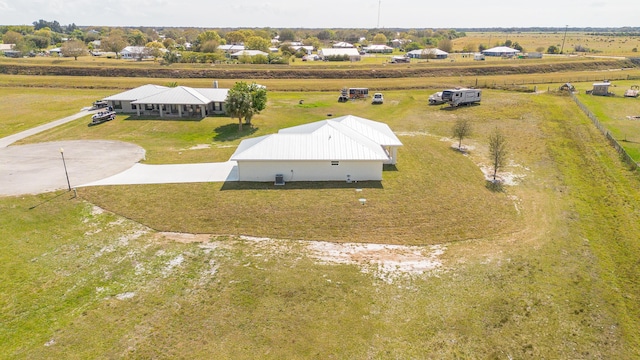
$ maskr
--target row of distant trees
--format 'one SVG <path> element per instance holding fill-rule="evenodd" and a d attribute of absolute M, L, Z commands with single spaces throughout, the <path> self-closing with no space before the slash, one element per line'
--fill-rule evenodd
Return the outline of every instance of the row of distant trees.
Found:
<path fill-rule="evenodd" d="M 220 44 L 244 44 L 245 48 L 266 51 L 272 46 L 271 39 L 278 37 L 281 43 L 299 41 L 308 46 L 319 48 L 335 41 L 343 41 L 360 44 L 364 46 L 371 44 L 388 44 L 392 39 L 399 38 L 417 48 L 431 47 L 441 44 L 459 37 L 465 36 L 464 32 L 457 32 L 453 30 L 409 30 L 405 32 L 397 32 L 393 30 L 375 29 L 366 30 L 360 29 L 342 29 L 338 30 L 322 29 L 318 30 L 300 29 L 220 29 L 216 30 L 189 28 L 161 28 L 157 29 L 145 27 L 134 28 L 87 27 L 81 28 L 74 24 L 62 25 L 56 21 L 48 21 L 40 19 L 29 26 L 0 26 L 0 34 L 2 42 L 16 44 L 16 49 L 25 52 L 42 50 L 54 45 L 61 46 L 65 41 L 76 40 L 84 42 L 90 51 L 93 47 L 92 41 L 101 40 L 101 49 L 105 51 L 118 52 L 127 45 L 144 46 L 150 43 L 158 43 L 170 51 L 183 51 L 187 50 L 206 53 L 215 53 Z"/>

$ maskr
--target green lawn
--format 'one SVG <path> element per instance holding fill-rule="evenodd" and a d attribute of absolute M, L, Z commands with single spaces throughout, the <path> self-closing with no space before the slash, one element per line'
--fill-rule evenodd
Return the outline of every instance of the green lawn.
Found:
<path fill-rule="evenodd" d="M 385 104 L 376 107 L 364 102 L 337 103 L 335 93 L 270 92 L 268 110 L 254 118 L 256 131 L 237 135 L 235 121 L 223 117 L 194 122 L 129 120 L 125 117 L 88 129 L 85 118 L 26 140 L 30 142 L 78 138 L 108 138 L 135 142 L 148 149 L 149 163 L 224 161 L 242 138 L 269 133 L 285 127 L 348 113 L 388 123 L 403 142 L 397 168 L 384 172 L 382 183 L 358 184 L 363 191 L 356 194 L 354 183 L 292 184 L 277 188 L 269 184 L 195 184 L 82 188 L 75 199 L 67 192 L 0 198 L 0 228 L 7 229 L 0 243 L 0 358 L 153 358 L 157 357 L 280 358 L 630 358 L 640 357 L 640 270 L 637 266 L 640 199 L 637 174 L 626 171 L 616 154 L 568 97 L 484 90 L 482 105 L 449 111 L 425 105 L 430 91 L 385 91 Z M 379 277 L 375 265 L 330 264 L 314 259 L 306 239 L 425 245 L 441 245 L 441 270 L 421 275 L 396 275 L 391 282 Z M 516 186 L 505 186 L 503 193 L 488 190 L 477 164 L 487 163 L 487 135 L 498 126 L 508 138 L 510 164 L 505 171 L 523 176 Z M 450 128 L 457 118 L 469 118 L 474 134 L 462 143 L 469 149 L 468 157 L 451 149 Z M 208 243 L 186 243 L 168 239 L 154 230 L 213 234 Z M 277 238 L 282 240 L 247 241 L 237 235 Z M 212 145 L 209 149 L 187 150 L 199 144 Z M 364 207 L 356 200 L 361 196 L 368 200 Z M 111 212 L 96 211 L 95 204 Z"/>

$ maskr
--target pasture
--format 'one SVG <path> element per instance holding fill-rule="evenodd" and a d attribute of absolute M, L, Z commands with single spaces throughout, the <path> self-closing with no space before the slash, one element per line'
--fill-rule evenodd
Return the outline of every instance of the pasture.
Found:
<path fill-rule="evenodd" d="M 525 52 L 532 52 L 541 50 L 544 54 L 550 46 L 555 46 L 560 50 L 564 41 L 564 54 L 577 53 L 576 47 L 581 47 L 591 50 L 579 52 L 584 54 L 614 56 L 624 56 L 637 57 L 640 46 L 640 37 L 636 36 L 614 36 L 598 35 L 582 32 L 574 32 L 568 31 L 565 38 L 564 30 L 556 32 L 467 32 L 465 37 L 454 40 L 454 50 L 461 52 L 465 45 L 472 44 L 477 46 L 481 44 L 490 47 L 496 46 L 510 40 L 514 43 L 518 43 L 523 47 Z"/>
<path fill-rule="evenodd" d="M 456 358 L 632 358 L 640 355 L 640 320 L 638 269 L 638 174 L 627 172 L 615 153 L 568 96 L 484 90 L 482 105 L 452 110 L 426 105 L 430 90 L 386 90 L 384 105 L 373 106 L 364 101 L 337 104 L 337 91 L 270 91 L 268 108 L 253 120 L 254 128 L 238 134 L 235 120 L 220 116 L 190 122 L 139 120 L 120 115 L 115 121 L 88 128 L 88 117 L 27 139 L 23 143 L 71 139 L 117 139 L 136 143 L 148 149 L 147 163 L 226 161 L 240 140 L 327 117 L 352 114 L 388 123 L 403 142 L 397 167 L 385 170 L 382 183 L 287 184 L 283 189 L 267 184 L 205 184 L 120 186 L 78 189 L 78 198 L 63 192 L 0 199 L 0 225 L 7 233 L 0 242 L 4 250 L 0 255 L 0 357 L 58 358 L 63 357 L 189 357 L 252 358 Z M 502 175 L 510 183 L 497 192 L 487 187 L 481 168 L 488 164 L 487 136 L 497 126 L 508 137 L 509 163 Z M 340 253 L 351 254 L 351 242 L 389 244 L 431 266 L 419 272 L 405 271 L 397 260 L 401 255 L 390 250 L 380 261 L 371 250 L 342 258 L 330 252 L 331 246 L 310 239 L 345 244 Z M 28 104 L 60 90 L 10 87 L 6 91 L 20 95 L 29 113 L 21 115 L 25 126 L 42 121 L 40 108 Z M 452 148 L 451 126 L 459 117 L 471 120 L 474 134 L 464 141 L 466 155 Z M 53 109 L 66 110 L 67 100 L 51 97 Z M 85 90 L 88 103 L 108 90 Z M 0 125 L 13 118 L 0 111 Z M 361 81 L 372 89 L 382 83 Z M 301 86 L 291 79 L 288 88 Z M 356 199 L 367 197 L 365 207 Z"/>

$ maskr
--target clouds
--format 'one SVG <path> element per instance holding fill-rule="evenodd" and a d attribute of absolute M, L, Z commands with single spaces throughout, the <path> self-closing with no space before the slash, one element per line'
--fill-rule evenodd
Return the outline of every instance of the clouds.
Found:
<path fill-rule="evenodd" d="M 306 0 L 302 1 L 278 0 L 184 0 L 180 1 L 158 0 L 103 0 L 99 2 L 88 0 L 22 0 L 18 1 L 0 0 L 0 25 L 25 25 L 41 19 L 49 21 L 56 20 L 63 25 L 72 23 L 88 26 L 170 26 L 193 27 L 265 27 L 282 28 L 291 27 L 314 28 L 374 28 L 378 23 L 378 9 L 380 9 L 380 27 L 425 28 L 516 27 L 562 27 L 566 25 L 581 27 L 604 27 L 637 26 L 636 16 L 640 11 L 640 3 L 636 0 L 593 1 L 586 3 L 576 0 L 561 1 L 541 0 L 530 2 L 506 2 L 502 0 L 459 0 L 453 3 L 418 2 L 414 0 L 363 0 L 355 1 L 333 0 Z"/>

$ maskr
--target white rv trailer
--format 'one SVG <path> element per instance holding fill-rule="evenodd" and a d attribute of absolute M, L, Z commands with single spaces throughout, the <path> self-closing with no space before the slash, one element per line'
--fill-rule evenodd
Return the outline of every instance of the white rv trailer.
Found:
<path fill-rule="evenodd" d="M 462 105 L 469 105 L 475 103 L 479 103 L 481 100 L 481 90 L 475 89 L 459 88 L 461 89 L 456 89 L 444 90 L 442 93 L 442 100 L 450 105 L 450 106 L 455 107 Z"/>

